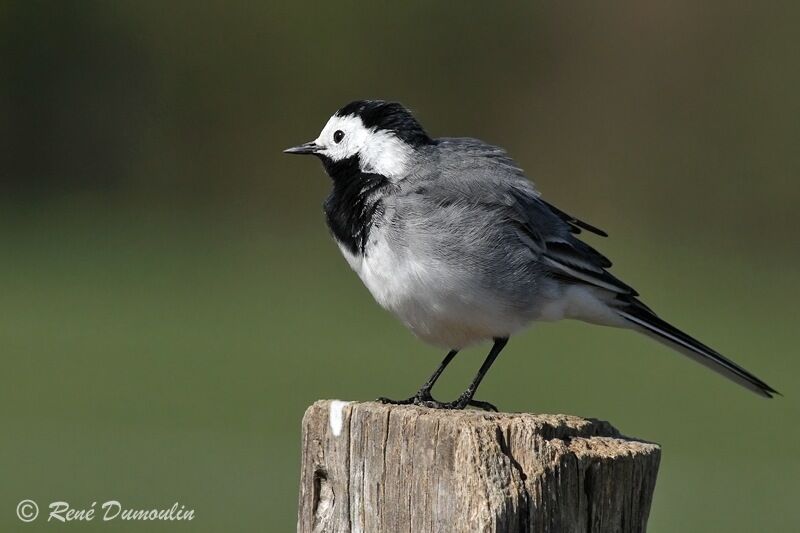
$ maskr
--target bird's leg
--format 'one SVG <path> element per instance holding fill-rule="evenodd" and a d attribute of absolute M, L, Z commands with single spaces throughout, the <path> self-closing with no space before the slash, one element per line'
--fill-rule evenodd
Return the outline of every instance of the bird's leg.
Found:
<path fill-rule="evenodd" d="M 464 409 L 467 405 L 471 405 L 483 408 L 495 408 L 491 410 L 497 410 L 494 406 L 485 402 L 481 402 L 473 400 L 474 395 L 483 378 L 493 363 L 508 341 L 507 337 L 495 338 L 493 346 L 469 387 L 455 401 L 436 407 L 450 409 Z"/>
<path fill-rule="evenodd" d="M 431 395 L 431 390 L 445 368 L 452 360 L 459 351 L 451 350 L 446 356 L 438 368 L 414 396 L 405 400 L 393 400 L 386 398 L 378 398 L 381 403 L 406 405 L 411 404 L 419 405 L 437 409 L 464 409 L 467 405 L 490 411 L 499 411 L 493 404 L 472 399 L 483 378 L 508 341 L 508 337 L 494 338 L 494 344 L 477 374 L 468 388 L 454 402 L 441 402 L 434 399 Z"/>
<path fill-rule="evenodd" d="M 458 350 L 450 350 L 435 371 L 416 393 L 415 398 L 419 400 L 432 400 L 431 391 L 433 387 L 445 369 L 451 362 L 458 352 Z"/>
<path fill-rule="evenodd" d="M 404 400 L 392 400 L 388 398 L 382 397 L 377 400 L 382 403 L 389 404 L 406 405 L 410 404 L 423 405 L 427 402 L 440 403 L 435 401 L 431 395 L 431 391 L 436 382 L 439 378 L 446 367 L 447 367 L 458 352 L 459 351 L 454 349 L 449 351 L 439 366 L 414 396 Z"/>

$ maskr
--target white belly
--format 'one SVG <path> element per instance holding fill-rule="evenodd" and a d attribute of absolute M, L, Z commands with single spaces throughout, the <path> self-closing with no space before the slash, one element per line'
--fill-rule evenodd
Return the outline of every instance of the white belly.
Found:
<path fill-rule="evenodd" d="M 430 343 L 448 348 L 460 348 L 477 342 L 510 335 L 525 326 L 529 320 L 518 313 L 511 313 L 505 305 L 484 289 L 470 282 L 470 276 L 461 271 L 457 267 L 429 257 L 419 257 L 407 248 L 396 250 L 391 247 L 379 232 L 374 231 L 365 256 L 355 256 L 340 244 L 340 248 L 347 261 L 380 305 L 394 314 L 417 336 Z"/>

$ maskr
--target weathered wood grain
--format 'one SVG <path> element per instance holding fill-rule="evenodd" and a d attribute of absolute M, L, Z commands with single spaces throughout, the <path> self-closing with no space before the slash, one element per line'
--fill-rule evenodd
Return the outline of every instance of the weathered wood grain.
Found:
<path fill-rule="evenodd" d="M 433 533 L 452 532 L 645 532 L 660 459 L 658 445 L 624 437 L 607 422 L 564 415 L 500 414 L 475 411 L 442 411 L 410 406 L 320 401 L 308 408 L 303 419 L 302 461 L 297 532 Z"/>

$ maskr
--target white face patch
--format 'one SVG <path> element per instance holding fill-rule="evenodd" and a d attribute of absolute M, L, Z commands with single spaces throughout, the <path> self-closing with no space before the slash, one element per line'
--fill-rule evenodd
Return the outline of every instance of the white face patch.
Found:
<path fill-rule="evenodd" d="M 359 154 L 361 171 L 380 174 L 388 178 L 397 180 L 404 176 L 412 152 L 412 148 L 394 135 L 386 131 L 371 129 L 366 128 L 360 118 L 352 115 L 341 117 L 333 115 L 323 129 L 320 135 L 314 142 L 324 148 L 319 152 L 336 162 Z M 335 143 L 335 133 L 339 130 L 344 134 L 339 143 Z"/>

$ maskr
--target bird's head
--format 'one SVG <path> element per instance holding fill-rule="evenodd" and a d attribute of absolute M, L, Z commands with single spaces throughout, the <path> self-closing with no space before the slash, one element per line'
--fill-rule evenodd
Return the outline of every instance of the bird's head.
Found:
<path fill-rule="evenodd" d="M 337 170 L 346 167 L 353 168 L 355 164 L 361 172 L 379 174 L 390 179 L 400 179 L 404 174 L 415 150 L 433 142 L 413 116 L 404 106 L 398 103 L 378 100 L 358 100 L 350 103 L 338 110 L 328 121 L 317 138 L 310 142 L 285 150 L 284 153 L 316 155 L 322 160 L 329 174 L 335 179 Z"/>

